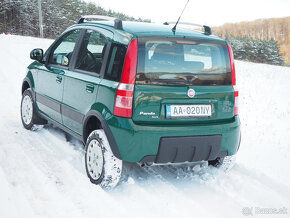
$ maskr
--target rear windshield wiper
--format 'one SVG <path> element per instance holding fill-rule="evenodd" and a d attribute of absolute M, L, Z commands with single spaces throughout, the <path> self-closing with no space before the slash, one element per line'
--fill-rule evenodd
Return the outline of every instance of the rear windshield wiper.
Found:
<path fill-rule="evenodd" d="M 192 80 L 177 79 L 154 79 L 150 81 L 164 82 L 191 82 Z"/>
<path fill-rule="evenodd" d="M 171 82 L 185 82 L 192 83 L 193 81 L 198 79 L 198 76 L 191 76 L 191 77 L 187 79 L 183 78 L 171 79 L 155 79 L 152 81 L 158 81 L 163 82 L 161 81 L 168 82 L 166 81 Z"/>

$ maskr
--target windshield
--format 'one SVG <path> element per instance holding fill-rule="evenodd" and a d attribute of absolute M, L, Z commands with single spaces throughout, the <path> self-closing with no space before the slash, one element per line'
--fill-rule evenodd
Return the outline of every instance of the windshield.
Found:
<path fill-rule="evenodd" d="M 142 38 L 138 40 L 138 67 L 136 79 L 136 84 L 179 84 L 202 85 L 231 85 L 231 73 L 229 63 L 228 51 L 225 43 L 197 40 L 161 38 Z"/>

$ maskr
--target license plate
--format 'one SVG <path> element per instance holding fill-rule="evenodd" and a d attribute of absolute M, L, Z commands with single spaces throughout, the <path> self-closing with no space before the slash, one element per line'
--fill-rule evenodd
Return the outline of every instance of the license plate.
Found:
<path fill-rule="evenodd" d="M 203 104 L 201 105 L 166 105 L 166 116 L 167 118 L 182 117 L 210 117 L 212 114 L 211 105 L 207 104 Z"/>

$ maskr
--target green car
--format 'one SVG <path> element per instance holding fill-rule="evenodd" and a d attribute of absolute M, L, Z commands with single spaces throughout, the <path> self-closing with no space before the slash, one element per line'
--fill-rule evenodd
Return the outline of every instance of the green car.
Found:
<path fill-rule="evenodd" d="M 50 47 L 44 54 L 42 49 L 33 49 L 30 56 L 34 61 L 29 67 L 22 86 L 21 117 L 24 128 L 33 130 L 49 122 L 85 143 L 85 165 L 87 174 L 92 183 L 99 184 L 102 188 L 114 187 L 118 183 L 122 173 L 122 162 L 134 162 L 142 165 L 207 162 L 212 165 L 229 169 L 239 148 L 240 142 L 240 123 L 238 115 L 238 93 L 236 89 L 235 68 L 232 50 L 227 42 L 211 34 L 211 29 L 207 26 L 201 26 L 205 31 L 197 31 L 179 27 L 172 28 L 171 23 L 157 24 L 123 21 L 114 18 L 101 16 L 84 16 L 74 25 L 68 28 Z"/>

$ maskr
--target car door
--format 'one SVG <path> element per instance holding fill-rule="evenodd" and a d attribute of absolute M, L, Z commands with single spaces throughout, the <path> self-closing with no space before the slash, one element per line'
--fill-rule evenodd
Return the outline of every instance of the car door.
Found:
<path fill-rule="evenodd" d="M 35 86 L 36 94 L 36 100 L 39 110 L 49 118 L 59 123 L 62 123 L 61 110 L 61 104 L 63 95 L 64 75 L 68 72 L 68 68 L 72 58 L 73 52 L 81 30 L 76 29 L 66 33 L 52 45 L 45 64 L 39 68 L 37 81 Z"/>
<path fill-rule="evenodd" d="M 113 38 L 113 33 L 102 29 L 87 29 L 82 35 L 81 43 L 79 43 L 78 53 L 75 53 L 73 67 L 65 74 L 65 78 L 62 113 L 63 123 L 66 127 L 78 134 L 82 136 L 82 127 L 83 119 L 86 114 L 91 108 L 96 101 L 98 91 L 98 87 L 101 80 L 100 75 L 105 70 L 106 58 L 109 48 L 109 39 Z"/>

